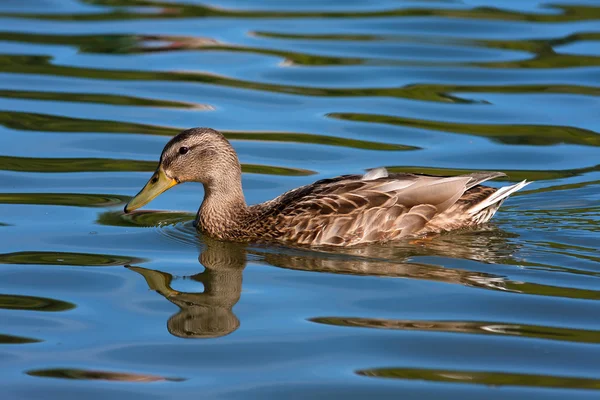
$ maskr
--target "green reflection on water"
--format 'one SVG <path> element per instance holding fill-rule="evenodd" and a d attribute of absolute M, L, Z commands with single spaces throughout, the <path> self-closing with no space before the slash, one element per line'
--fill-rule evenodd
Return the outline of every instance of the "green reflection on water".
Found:
<path fill-rule="evenodd" d="M 600 146 L 600 135 L 594 131 L 573 127 L 546 125 L 517 125 L 495 124 L 472 124 L 427 120 L 383 115 L 350 113 L 329 113 L 329 117 L 343 120 L 395 125 L 421 129 L 433 130 L 437 131 L 488 137 L 495 141 L 506 144 L 519 145 L 551 145 L 563 143 L 592 146 Z"/>
<path fill-rule="evenodd" d="M 40 100 L 87 103 L 97 103 L 113 105 L 132 106 L 166 107 L 177 108 L 198 108 L 196 105 L 179 102 L 149 99 L 120 95 L 85 93 L 63 92 L 49 92 L 27 91 L 0 90 L 0 97 L 11 98 Z"/>
<path fill-rule="evenodd" d="M 319 317 L 310 319 L 310 321 L 323 324 L 339 326 L 414 331 L 440 332 L 510 336 L 518 336 L 542 339 L 587 343 L 600 343 L 600 331 L 576 329 L 497 322 L 471 321 L 441 321 L 419 320 L 397 320 L 366 318 L 340 317 Z"/>
<path fill-rule="evenodd" d="M 589 186 L 600 185 L 600 180 L 595 180 L 593 181 L 581 182 L 577 183 L 565 184 L 535 189 L 530 191 L 531 194 L 536 193 L 541 193 L 558 191 L 562 191 L 580 189 Z M 573 213 L 577 212 L 570 209 L 564 211 Z"/>
<path fill-rule="evenodd" d="M 446 101 L 450 93 L 489 93 L 512 94 L 547 93 L 566 94 L 572 94 L 594 96 L 600 96 L 600 88 L 577 85 L 554 85 L 536 84 L 514 85 L 498 85 L 494 86 L 486 85 L 451 85 L 429 84 L 412 84 L 399 89 L 392 89 L 390 90 L 404 91 L 408 94 L 405 96 L 397 95 L 400 97 L 405 97 L 422 100 L 437 101 Z M 462 100 L 467 102 L 467 99 Z"/>
<path fill-rule="evenodd" d="M 52 57 L 41 55 L 26 56 L 18 55 L 1 55 L 0 60 L 0 72 L 77 77 L 89 79 L 99 79 L 161 81 L 180 81 L 202 83 L 244 89 L 268 91 L 272 92 L 304 95 L 327 96 L 343 95 L 344 91 L 334 89 L 284 85 L 247 81 L 225 77 L 199 71 L 195 72 L 136 71 L 132 70 L 108 70 L 55 65 L 51 63 Z"/>
<path fill-rule="evenodd" d="M 77 47 L 80 52 L 87 52 L 116 54 L 133 52 L 138 46 L 140 36 L 134 35 L 117 35 L 113 34 L 107 35 L 63 35 L 43 34 L 16 32 L 0 32 L 0 40 L 29 43 L 34 43 L 50 45 L 63 45 Z"/>
<path fill-rule="evenodd" d="M 152 227 L 172 225 L 183 222 L 194 220 L 196 214 L 181 212 L 159 211 L 139 210 L 125 214 L 121 211 L 114 211 L 104 212 L 99 215 L 96 223 L 102 225 L 130 227 Z"/>
<path fill-rule="evenodd" d="M 85 0 L 85 2 L 100 6 L 115 7 L 100 13 L 87 13 L 65 14 L 51 13 L 45 14 L 1 12 L 0 16 L 53 20 L 80 21 L 90 21 L 167 18 L 203 18 L 210 17 L 233 18 L 362 18 L 389 17 L 444 17 L 449 18 L 482 19 L 547 23 L 593 20 L 600 18 L 600 8 L 586 5 L 554 5 L 550 7 L 558 12 L 552 13 L 532 13 L 501 9 L 493 7 L 476 7 L 469 9 L 402 8 L 385 10 L 368 11 L 283 11 L 230 9 L 201 4 L 179 3 L 169 1 L 131 0 Z"/>
<path fill-rule="evenodd" d="M 278 32 L 256 31 L 252 31 L 252 35 L 258 37 L 294 40 L 313 40 L 336 41 L 377 41 L 398 39 L 398 36 L 361 34 L 334 34 L 306 33 L 286 33 Z M 416 40 L 419 38 L 413 38 Z"/>
<path fill-rule="evenodd" d="M 38 377 L 81 380 L 105 380 L 110 381 L 133 382 L 141 383 L 148 382 L 165 381 L 178 382 L 186 380 L 182 378 L 169 378 L 155 375 L 135 373 L 115 372 L 108 371 L 90 370 L 70 368 L 52 368 L 50 369 L 43 369 L 26 371 L 27 375 Z"/>
<path fill-rule="evenodd" d="M 87 133 L 92 132 L 115 133 L 136 133 L 152 135 L 174 136 L 181 130 L 173 128 L 105 120 L 97 120 L 65 117 L 61 116 L 44 114 L 20 112 L 5 112 L 0 111 L 0 124 L 1 124 L 11 129 L 20 130 L 50 132 L 83 132 Z"/>
<path fill-rule="evenodd" d="M 574 85 L 537 85 L 483 86 L 424 84 L 414 84 L 393 88 L 326 88 L 284 85 L 240 80 L 196 71 L 192 73 L 184 72 L 141 71 L 127 70 L 108 70 L 55 65 L 51 64 L 52 58 L 48 56 L 0 55 L 0 72 L 12 73 L 74 77 L 89 79 L 116 80 L 173 81 L 181 81 L 217 85 L 242 89 L 255 90 L 306 96 L 349 97 L 367 97 L 376 96 L 408 98 L 425 101 L 471 103 L 479 101 L 457 97 L 450 93 L 454 92 L 527 93 L 547 92 L 554 93 L 567 93 L 589 95 L 598 95 L 600 89 L 593 87 L 589 87 Z"/>
<path fill-rule="evenodd" d="M 489 47 L 493 47 L 501 49 L 518 50 L 535 53 L 549 46 L 556 46 L 568 44 L 581 41 L 593 41 L 600 40 L 600 32 L 581 32 L 570 34 L 564 37 L 547 39 L 517 40 L 488 39 L 484 40 L 470 39 L 466 39 L 459 37 L 452 37 L 404 35 L 380 34 L 351 34 L 342 33 L 338 34 L 334 33 L 326 34 L 305 32 L 301 33 L 275 32 L 263 31 L 252 31 L 252 35 L 258 37 L 293 40 L 343 41 L 368 41 L 437 43 L 476 44 L 483 44 Z M 8 36 L 7 39 L 12 41 L 12 36 Z"/>
<path fill-rule="evenodd" d="M 157 166 L 157 161 L 129 160 L 102 158 L 40 158 L 0 156 L 0 170 L 4 170 L 24 172 L 55 173 L 82 172 L 150 172 L 155 170 Z M 250 164 L 242 164 L 242 171 L 246 173 L 275 175 L 288 176 L 306 176 L 316 174 L 316 172 L 304 169 L 274 166 Z"/>
<path fill-rule="evenodd" d="M 356 374 L 373 377 L 415 380 L 422 380 L 436 382 L 459 383 L 475 384 L 499 386 L 518 386 L 537 387 L 560 388 L 583 389 L 591 389 L 596 390 L 600 389 L 600 380 L 591 378 L 566 377 L 558 376 L 479 371 L 441 370 L 409 368 L 375 368 L 377 369 L 359 370 Z"/>
<path fill-rule="evenodd" d="M 506 281 L 506 289 L 513 291 L 530 295 L 546 296 L 566 298 L 592 300 L 600 300 L 600 291 L 595 290 L 583 289 L 568 287 L 555 286 L 533 283 L 526 282 Z"/>
<path fill-rule="evenodd" d="M 51 132 L 76 132 L 86 133 L 93 132 L 143 134 L 152 135 L 173 136 L 179 133 L 181 129 L 133 123 L 105 120 L 96 120 L 65 117 L 53 115 L 21 112 L 0 112 L 0 124 L 12 129 L 21 130 Z M 414 150 L 418 147 L 393 144 L 380 143 L 367 141 L 320 135 L 292 133 L 260 132 L 234 132 L 222 131 L 229 140 L 246 140 L 307 143 L 375 150 L 397 151 L 402 150 Z"/>
<path fill-rule="evenodd" d="M 351 139 L 329 136 L 308 134 L 292 133 L 286 133 L 238 132 L 223 132 L 228 139 L 237 140 L 274 141 L 315 144 L 353 148 L 372 150 L 397 151 L 415 150 L 419 147 L 396 144 L 391 144 Z"/>
<path fill-rule="evenodd" d="M 0 309 L 23 310 L 33 311 L 56 312 L 65 311 L 73 309 L 76 307 L 74 303 L 67 302 L 49 298 L 31 296 L 4 294 L 0 294 Z"/>
<path fill-rule="evenodd" d="M 42 342 L 42 340 L 31 338 L 19 336 L 10 335 L 6 334 L 0 334 L 0 344 L 22 344 L 37 343 Z"/>
<path fill-rule="evenodd" d="M 130 200 L 129 196 L 102 194 L 57 193 L 0 193 L 0 204 L 19 204 L 42 205 L 70 206 L 75 207 L 111 207 L 124 205 Z"/>
<path fill-rule="evenodd" d="M 477 40 L 473 42 L 474 44 L 497 49 L 522 51 L 535 54 L 535 58 L 526 60 L 506 61 L 497 62 L 475 63 L 480 66 L 494 68 L 564 68 L 575 67 L 596 66 L 600 64 L 600 57 L 585 55 L 556 53 L 553 48 L 577 42 L 590 41 L 595 41 L 600 39 L 600 33 L 594 32 L 581 32 L 558 38 L 527 40 Z"/>
<path fill-rule="evenodd" d="M 283 167 L 262 165 L 250 164 L 242 164 L 242 172 L 246 173 L 259 174 L 275 175 L 286 176 L 307 176 L 316 174 L 317 172 L 309 170 L 304 169 Z"/>
<path fill-rule="evenodd" d="M 202 49 L 207 50 L 219 51 L 240 52 L 275 56 L 283 58 L 290 63 L 293 64 L 308 66 L 323 66 L 346 65 L 357 65 L 365 63 L 367 59 L 344 57 L 336 57 L 302 53 L 278 50 L 242 46 L 212 45 L 207 46 L 202 46 Z M 187 48 L 199 50 L 192 43 Z"/>
<path fill-rule="evenodd" d="M 473 63 L 476 65 L 489 68 L 532 68 L 536 69 L 551 68 L 565 68 L 600 66 L 600 57 L 593 56 L 566 54 L 561 54 L 545 52 L 532 59 L 497 62 Z"/>
<path fill-rule="evenodd" d="M 252 32 L 256 36 L 269 38 L 295 40 L 359 41 L 372 41 L 419 44 L 437 44 L 478 47 L 484 47 L 494 49 L 525 52 L 536 55 L 533 59 L 495 62 L 459 62 L 463 65 L 476 65 L 483 68 L 553 68 L 588 67 L 600 65 L 600 57 L 576 54 L 562 54 L 554 52 L 554 47 L 582 41 L 596 41 L 600 39 L 600 34 L 595 32 L 587 32 L 574 34 L 559 38 L 532 40 L 484 40 L 441 37 L 429 37 L 390 35 L 378 35 L 292 34 L 273 32 Z M 386 59 L 385 63 L 393 63 Z M 442 65 L 438 61 L 436 65 Z"/>
<path fill-rule="evenodd" d="M 0 170 L 24 172 L 55 173 L 80 172 L 150 172 L 155 170 L 157 166 L 157 161 L 126 160 L 120 159 L 98 158 L 43 158 L 0 156 Z"/>
<path fill-rule="evenodd" d="M 480 63 L 474 63 L 483 67 L 494 68 L 557 68 L 590 67 L 600 65 L 600 57 L 588 55 L 574 54 L 565 54 L 555 52 L 554 48 L 572 43 L 588 41 L 595 41 L 600 40 L 600 33 L 596 32 L 582 32 L 559 38 L 531 40 L 481 40 L 474 42 L 486 47 L 507 50 L 514 50 L 523 51 L 535 54 L 535 58 L 524 60 L 504 61 Z"/>
<path fill-rule="evenodd" d="M 144 261 L 144 259 L 124 256 L 99 254 L 83 253 L 61 252 L 24 251 L 19 252 L 0 254 L 0 264 L 43 265 L 83 266 L 120 266 L 131 263 L 139 263 Z"/>
<path fill-rule="evenodd" d="M 194 50 L 201 51 L 214 51 L 245 52 L 270 56 L 275 56 L 283 58 L 294 64 L 315 66 L 324 65 L 355 65 L 363 63 L 363 59 L 357 58 L 337 57 L 309 54 L 264 48 L 222 44 L 212 39 L 187 36 L 125 35 L 46 35 L 26 33 L 0 32 L 0 40 L 51 45 L 63 45 L 77 47 L 82 52 L 105 54 L 128 54 L 167 51 Z M 145 45 L 156 41 L 164 42 L 162 46 L 153 45 L 149 46 Z M 140 99 L 129 98 L 135 101 L 148 101 Z M 180 107 L 183 103 L 172 103 Z M 150 105 L 141 103 L 131 105 Z"/>

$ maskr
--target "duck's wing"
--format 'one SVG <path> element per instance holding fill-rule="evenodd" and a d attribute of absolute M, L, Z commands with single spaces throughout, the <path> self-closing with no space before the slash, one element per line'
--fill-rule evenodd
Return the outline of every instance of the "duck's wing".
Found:
<path fill-rule="evenodd" d="M 348 245 L 396 239 L 418 232 L 434 217 L 448 209 L 470 188 L 486 180 L 504 175 L 500 173 L 477 173 L 453 177 L 445 177 L 409 174 L 391 174 L 381 171 L 370 171 L 365 175 L 348 175 L 322 181 L 291 191 L 274 200 L 278 207 L 275 223 L 280 231 L 281 239 L 301 244 L 318 245 Z"/>

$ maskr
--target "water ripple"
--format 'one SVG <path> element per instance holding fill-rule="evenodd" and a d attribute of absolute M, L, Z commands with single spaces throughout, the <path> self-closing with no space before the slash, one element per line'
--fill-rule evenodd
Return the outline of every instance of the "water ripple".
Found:
<path fill-rule="evenodd" d="M 411 368 L 381 368 L 381 369 L 359 370 L 357 374 L 369 377 L 391 378 L 395 379 L 422 380 L 434 382 L 444 382 L 459 383 L 475 385 L 488 385 L 496 387 L 501 386 L 517 386 L 551 388 L 562 388 L 577 389 L 600 390 L 600 380 L 592 378 L 581 378 L 565 376 L 538 375 L 511 373 L 506 373 L 491 371 L 434 370 L 430 370 Z"/>
<path fill-rule="evenodd" d="M 545 2 L 422 0 L 329 1 L 221 0 L 24 0 L 0 3 L 0 205 L 0 362 L 3 396 L 13 398 L 110 397 L 114 399 L 192 397 L 320 398 L 327 392 L 354 397 L 404 397 L 503 399 L 509 397 L 595 398 L 600 325 L 596 317 L 600 309 L 598 237 L 600 233 L 600 127 L 596 117 L 600 95 L 600 6 L 593 0 Z M 197 233 L 193 220 L 203 193 L 200 185 L 186 184 L 164 194 L 143 210 L 124 215 L 123 206 L 148 179 L 168 138 L 191 126 L 210 126 L 223 132 L 240 156 L 247 203 L 261 202 L 318 179 L 385 166 L 391 171 L 454 175 L 482 170 L 507 172 L 506 181 L 536 181 L 506 201 L 490 225 L 406 242 L 342 249 L 223 243 Z"/>

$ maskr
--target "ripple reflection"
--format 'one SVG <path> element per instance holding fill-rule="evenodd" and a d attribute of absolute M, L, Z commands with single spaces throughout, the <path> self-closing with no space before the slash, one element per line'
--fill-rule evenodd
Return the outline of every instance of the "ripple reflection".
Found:
<path fill-rule="evenodd" d="M 27 375 L 38 377 L 51 378 L 82 380 L 104 380 L 109 381 L 132 382 L 144 383 L 162 381 L 168 381 L 177 382 L 185 380 L 181 378 L 170 378 L 153 375 L 133 373 L 117 372 L 68 368 L 54 368 L 52 369 L 43 369 L 26 371 Z"/>
<path fill-rule="evenodd" d="M 600 331 L 576 329 L 497 322 L 471 321 L 443 321 L 421 320 L 397 320 L 366 318 L 340 317 L 316 317 L 309 320 L 321 324 L 338 326 L 411 331 L 436 332 L 494 335 L 517 336 L 551 340 L 586 343 L 600 343 Z"/>
<path fill-rule="evenodd" d="M 218 241 L 198 234 L 190 221 L 179 223 L 177 213 L 142 212 L 133 214 L 132 224 L 149 224 L 156 227 L 158 232 L 174 240 L 203 248 L 197 260 L 205 267 L 205 271 L 194 275 L 177 278 L 169 273 L 158 270 L 126 265 L 129 269 L 143 276 L 149 288 L 179 307 L 179 311 L 168 319 L 167 330 L 175 336 L 185 338 L 216 338 L 230 334 L 240 326 L 240 322 L 232 310 L 241 297 L 243 272 L 249 255 L 256 256 L 255 261 L 281 268 L 313 272 L 322 272 L 340 274 L 406 278 L 456 284 L 494 290 L 519 292 L 517 283 L 502 276 L 490 273 L 459 269 L 412 261 L 413 257 L 420 255 L 438 255 L 489 262 L 509 263 L 514 261 L 513 256 L 518 248 L 507 240 L 507 234 L 493 227 L 483 230 L 439 237 L 431 240 L 421 240 L 384 246 L 372 246 L 350 249 L 313 249 L 231 243 Z M 205 292 L 182 292 L 171 288 L 175 279 L 189 279 L 203 284 Z M 155 225 L 162 217 L 172 218 L 171 223 L 161 222 L 159 226 Z"/>
<path fill-rule="evenodd" d="M 592 378 L 584 378 L 560 376 L 526 374 L 498 372 L 492 371 L 471 371 L 420 369 L 406 368 L 380 368 L 378 369 L 359 370 L 356 374 L 370 377 L 374 377 L 411 380 L 417 380 L 434 382 L 461 383 L 500 386 L 517 386 L 559 388 L 600 390 L 600 380 Z"/>

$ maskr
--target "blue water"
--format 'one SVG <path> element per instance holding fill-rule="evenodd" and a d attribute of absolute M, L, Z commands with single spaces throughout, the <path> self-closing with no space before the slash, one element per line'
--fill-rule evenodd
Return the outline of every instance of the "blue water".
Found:
<path fill-rule="evenodd" d="M 598 398 L 600 386 L 600 85 L 600 6 L 597 1 L 326 1 L 64 0 L 9 0 L 0 3 L 0 395 L 2 399 L 338 398 L 469 399 L 541 398 L 562 399 Z M 196 234 L 191 222 L 203 196 L 200 184 L 184 184 L 164 194 L 139 213 L 123 216 L 122 207 L 149 179 L 164 145 L 178 130 L 203 125 L 221 130 L 230 139 L 244 167 L 243 186 L 249 204 L 268 200 L 287 190 L 323 178 L 383 166 L 391 170 L 453 175 L 472 170 L 501 170 L 510 176 L 496 186 L 526 179 L 536 181 L 506 202 L 491 224 L 477 230 L 447 234 L 433 239 L 333 251 L 219 243 Z"/>

